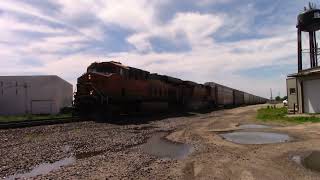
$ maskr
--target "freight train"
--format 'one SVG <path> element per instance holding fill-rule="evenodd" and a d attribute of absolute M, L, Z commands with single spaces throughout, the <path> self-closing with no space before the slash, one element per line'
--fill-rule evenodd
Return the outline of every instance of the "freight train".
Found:
<path fill-rule="evenodd" d="M 164 75 L 162 75 L 123 65 L 119 62 L 112 61 L 108 62 L 93 63 L 87 68 L 87 72 L 77 79 L 77 90 L 74 97 L 74 105 L 76 110 L 80 116 L 87 116 L 98 112 L 104 116 L 112 116 L 122 114 L 127 114 L 141 112 L 149 112 L 175 110 L 198 110 L 204 108 L 223 106 L 234 106 L 249 105 L 265 103 L 267 99 L 227 87 L 216 83 L 210 82 L 203 84 L 187 81 Z"/>

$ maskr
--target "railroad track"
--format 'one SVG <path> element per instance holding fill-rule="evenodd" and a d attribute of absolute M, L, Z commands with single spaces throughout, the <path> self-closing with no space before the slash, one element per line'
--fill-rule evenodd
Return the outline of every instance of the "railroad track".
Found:
<path fill-rule="evenodd" d="M 47 125 L 59 124 L 68 123 L 84 121 L 77 117 L 69 117 L 67 118 L 58 118 L 50 119 L 32 120 L 28 120 L 12 122 L 0 122 L 0 129 L 5 129 L 20 128 L 36 126 Z"/>

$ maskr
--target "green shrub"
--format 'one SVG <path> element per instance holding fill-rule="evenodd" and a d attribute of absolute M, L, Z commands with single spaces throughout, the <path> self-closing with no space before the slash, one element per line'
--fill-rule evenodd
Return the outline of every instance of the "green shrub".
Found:
<path fill-rule="evenodd" d="M 64 107 L 60 109 L 60 114 L 71 114 L 73 111 L 73 107 Z"/>

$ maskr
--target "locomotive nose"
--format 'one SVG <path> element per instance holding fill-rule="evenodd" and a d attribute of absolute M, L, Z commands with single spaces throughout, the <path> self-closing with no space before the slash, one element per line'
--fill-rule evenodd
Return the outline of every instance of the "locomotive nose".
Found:
<path fill-rule="evenodd" d="M 79 111 L 79 112 L 83 112 L 85 114 L 89 114 L 95 111 L 98 100 L 97 97 L 90 95 L 84 95 L 82 96 L 77 98 L 76 107 Z"/>

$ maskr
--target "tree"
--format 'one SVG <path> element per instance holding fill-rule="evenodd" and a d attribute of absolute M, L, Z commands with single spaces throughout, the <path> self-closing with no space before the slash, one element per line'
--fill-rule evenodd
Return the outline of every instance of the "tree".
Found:
<path fill-rule="evenodd" d="M 281 100 L 280 96 L 276 96 L 275 99 L 276 101 L 280 101 Z"/>
<path fill-rule="evenodd" d="M 287 98 L 289 97 L 285 96 L 281 99 L 283 100 L 287 100 Z"/>

